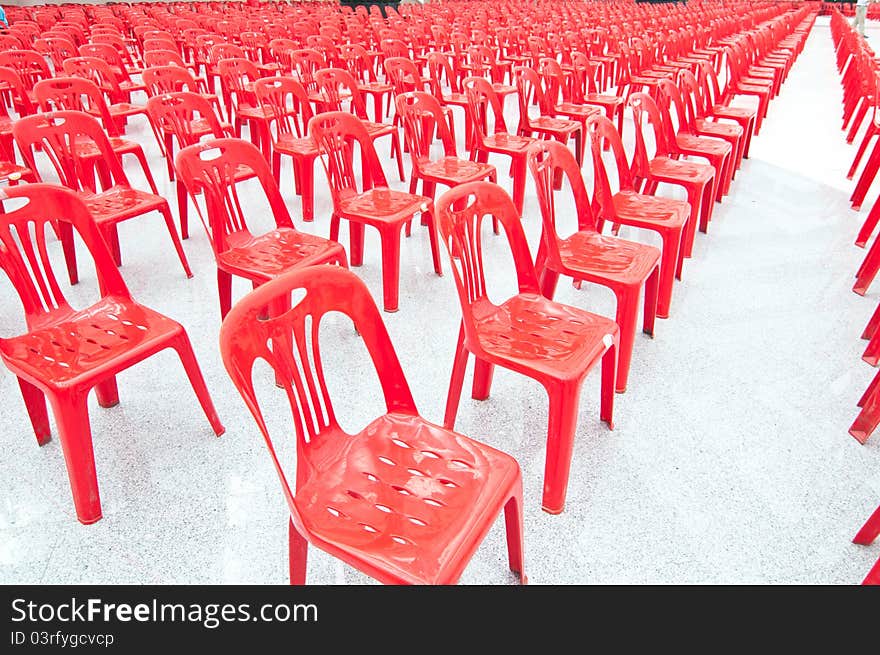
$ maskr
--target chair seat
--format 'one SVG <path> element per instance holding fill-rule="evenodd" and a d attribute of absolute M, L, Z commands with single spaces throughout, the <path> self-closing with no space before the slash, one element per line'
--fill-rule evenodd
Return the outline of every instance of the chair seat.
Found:
<path fill-rule="evenodd" d="M 108 106 L 110 115 L 114 117 L 124 117 L 137 114 L 146 114 L 146 107 L 124 102 L 119 102 Z"/>
<path fill-rule="evenodd" d="M 500 96 L 505 96 L 517 92 L 516 86 L 507 85 L 500 83 L 493 83 L 492 87 L 496 94 Z"/>
<path fill-rule="evenodd" d="M 274 110 L 269 106 L 254 106 L 247 104 L 241 104 L 237 109 L 235 113 L 241 119 L 266 121 L 270 119 L 274 116 Z"/>
<path fill-rule="evenodd" d="M 367 121 L 362 121 L 367 132 L 371 138 L 374 138 L 388 134 L 392 134 L 397 132 L 397 128 L 393 125 L 389 125 L 384 123 L 379 123 Z"/>
<path fill-rule="evenodd" d="M 729 142 L 718 139 L 702 137 L 688 134 L 678 134 L 676 137 L 676 143 L 679 149 L 689 152 L 696 152 L 719 156 L 723 156 L 731 151 L 731 146 Z"/>
<path fill-rule="evenodd" d="M 156 348 L 167 342 L 169 336 L 183 331 L 178 323 L 131 300 L 108 296 L 94 305 L 55 320 L 52 324 L 6 340 L 0 344 L 0 353 L 9 367 L 52 389 L 69 389 L 89 379 L 101 377 L 104 369 L 118 370 L 120 359 L 136 362 L 154 352 Z"/>
<path fill-rule="evenodd" d="M 377 94 L 383 94 L 392 92 L 394 87 L 389 84 L 375 82 L 375 83 L 358 83 L 358 89 L 364 93 Z"/>
<path fill-rule="evenodd" d="M 595 114 L 601 113 L 601 110 L 597 107 L 586 104 L 581 104 L 569 102 L 562 102 L 555 107 L 554 111 L 559 114 L 572 117 L 585 118 Z"/>
<path fill-rule="evenodd" d="M 432 181 L 451 182 L 457 184 L 484 179 L 496 170 L 493 165 L 462 159 L 453 156 L 449 156 L 438 160 L 429 161 L 420 164 L 421 177 Z"/>
<path fill-rule="evenodd" d="M 683 226 L 690 213 L 690 205 L 685 201 L 666 198 L 658 196 L 650 196 L 626 191 L 615 194 L 613 198 L 614 211 L 618 222 L 637 227 L 648 227 L 659 226 L 673 228 Z"/>
<path fill-rule="evenodd" d="M 696 119 L 695 124 L 697 131 L 708 136 L 715 136 L 723 138 L 738 138 L 742 136 L 744 130 L 739 125 L 727 123 L 720 123 L 702 119 Z"/>
<path fill-rule="evenodd" d="M 589 281 L 599 281 L 612 280 L 622 284 L 633 285 L 640 284 L 653 271 L 660 259 L 661 251 L 655 247 L 618 238 L 604 236 L 594 232 L 578 231 L 566 239 L 558 239 L 558 245 L 562 263 L 566 270 L 561 272 L 567 275 Z"/>
<path fill-rule="evenodd" d="M 557 303 L 538 294 L 517 294 L 499 306 L 494 306 L 485 299 L 473 304 L 480 348 L 498 363 L 533 378 L 537 373 L 543 377 L 565 380 L 577 379 L 585 375 L 612 343 L 620 329 L 613 320 L 570 306 Z"/>
<path fill-rule="evenodd" d="M 737 107 L 718 104 L 712 106 L 712 114 L 718 118 L 744 119 L 753 118 L 756 116 L 756 110 L 752 108 L 742 107 Z"/>
<path fill-rule="evenodd" d="M 328 239 L 286 228 L 279 228 L 255 237 L 245 230 L 226 237 L 231 248 L 217 255 L 218 265 L 227 272 L 254 280 L 268 280 L 294 267 L 323 263 L 329 260 L 337 261 L 343 249 L 341 245 Z"/>
<path fill-rule="evenodd" d="M 463 106 L 468 107 L 468 100 L 466 94 L 462 93 L 451 92 L 443 96 L 442 101 L 443 104 L 450 104 Z"/>
<path fill-rule="evenodd" d="M 129 187 L 115 186 L 96 194 L 84 192 L 80 194 L 93 217 L 97 223 L 111 223 L 127 219 L 164 206 L 166 202 L 164 198 Z"/>
<path fill-rule="evenodd" d="M 378 418 L 355 436 L 336 431 L 321 434 L 315 448 L 320 450 L 320 470 L 297 491 L 293 503 L 308 539 L 361 569 L 363 565 L 392 578 L 385 581 L 419 584 L 451 584 L 456 582 L 469 558 L 505 502 L 518 477 L 518 467 L 513 457 L 433 424 L 417 416 L 393 413 Z"/>
<path fill-rule="evenodd" d="M 715 176 L 715 169 L 711 166 L 705 164 L 675 160 L 667 157 L 656 157 L 649 162 L 649 172 L 650 176 L 662 181 L 675 180 L 684 182 L 703 183 L 709 182 Z"/>
<path fill-rule="evenodd" d="M 486 136 L 483 141 L 487 148 L 497 149 L 506 152 L 524 152 L 531 144 L 535 142 L 535 138 L 514 135 L 503 132 Z"/>
<path fill-rule="evenodd" d="M 563 119 L 545 116 L 538 116 L 540 117 L 529 118 L 529 128 L 534 131 L 543 132 L 547 132 L 556 134 L 563 133 L 572 133 L 582 128 L 579 122 Z"/>
<path fill-rule="evenodd" d="M 432 202 L 429 198 L 395 190 L 384 187 L 377 187 L 360 194 L 346 198 L 340 199 L 340 210 L 349 218 L 353 217 L 367 222 L 374 221 L 386 223 L 406 220 L 416 213 L 426 211 L 431 207 Z"/>
<path fill-rule="evenodd" d="M 585 95 L 584 100 L 585 104 L 595 104 L 605 106 L 615 106 L 624 104 L 624 99 L 618 96 L 592 93 Z"/>
<path fill-rule="evenodd" d="M 275 149 L 288 154 L 306 156 L 310 155 L 317 156 L 319 151 L 313 139 L 309 137 L 296 137 L 294 134 L 284 133 L 279 135 L 275 143 Z"/>

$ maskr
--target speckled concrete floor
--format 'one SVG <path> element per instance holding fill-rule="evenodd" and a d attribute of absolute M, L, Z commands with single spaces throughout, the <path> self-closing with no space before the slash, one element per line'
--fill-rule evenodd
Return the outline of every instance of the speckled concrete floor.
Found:
<path fill-rule="evenodd" d="M 524 478 L 527 571 L 532 583 L 858 583 L 880 554 L 880 544 L 860 548 L 849 541 L 880 499 L 880 436 L 860 447 L 847 433 L 859 397 L 874 371 L 861 361 L 860 332 L 877 303 L 877 288 L 862 299 L 848 290 L 863 252 L 851 245 L 863 215 L 848 209 L 846 173 L 853 151 L 839 130 L 840 92 L 827 20 L 821 17 L 724 204 L 718 206 L 708 235 L 701 235 L 674 294 L 671 319 L 658 322 L 655 339 L 637 338 L 628 392 L 616 398 L 616 428 L 610 432 L 598 421 L 598 375 L 591 375 L 584 388 L 566 512 L 554 517 L 539 511 L 547 412 L 546 396 L 537 384 L 499 369 L 489 401 L 462 400 L 457 429 L 509 452 L 521 462 Z M 123 274 L 136 298 L 186 325 L 227 432 L 215 439 L 174 356 L 166 351 L 118 377 L 122 403 L 109 411 L 89 403 L 105 519 L 86 527 L 75 520 L 59 442 L 37 448 L 12 374 L 0 374 L 0 583 L 284 583 L 286 579 L 286 508 L 263 442 L 222 368 L 217 347 L 219 323 L 213 261 L 203 230 L 196 224 L 185 246 L 196 277 L 186 281 L 160 223 L 148 218 L 122 224 Z M 423 415 L 441 421 L 459 316 L 452 278 L 432 275 L 426 232 L 418 229 L 402 248 L 401 312 L 384 316 Z M 380 411 L 381 403 L 360 342 L 350 330 L 330 327 L 323 333 L 331 391 L 344 427 L 357 427 Z M 463 583 L 512 583 L 499 520 L 465 572 Z M 367 577 L 312 549 L 308 575 L 311 583 L 365 583 Z M 558 300 L 613 316 L 610 292 L 560 284 Z M 0 335 L 18 334 L 24 325 L 17 300 L 6 280 L 0 286 Z M 143 123 L 133 122 L 129 132 L 142 141 L 167 197 L 175 197 L 159 154 Z M 375 295 L 381 291 L 377 238 L 368 232 L 365 264 L 358 271 Z M 285 429 L 285 408 L 266 374 L 261 392 L 274 426 Z M 329 198 L 324 182 L 318 182 L 317 222 L 302 229 L 327 235 Z M 523 222 L 533 248 L 539 239 L 539 220 L 533 189 L 529 188 Z M 94 274 L 83 267 L 83 282 L 68 293 L 80 305 L 96 297 Z M 502 277 L 511 268 L 500 240 L 490 241 L 487 259 Z M 296 217 L 299 207 L 288 168 L 282 185 Z M 254 214 L 255 227 L 268 225 L 265 214 Z M 624 230 L 623 236 L 651 241 L 651 237 Z"/>

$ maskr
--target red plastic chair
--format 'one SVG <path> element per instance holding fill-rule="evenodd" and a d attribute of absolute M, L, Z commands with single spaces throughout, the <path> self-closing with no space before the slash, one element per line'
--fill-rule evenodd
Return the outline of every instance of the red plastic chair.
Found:
<path fill-rule="evenodd" d="M 309 222 L 314 221 L 314 163 L 319 154 L 316 144 L 307 134 L 308 123 L 313 116 L 307 91 L 300 82 L 291 77 L 280 76 L 257 80 L 254 84 L 254 91 L 258 104 L 262 107 L 265 114 L 271 117 L 269 123 L 269 134 L 271 141 L 271 153 L 272 170 L 276 183 L 280 183 L 281 155 L 291 156 L 292 160 L 296 192 L 301 196 L 303 220 Z"/>
<path fill-rule="evenodd" d="M 134 82 L 130 76 L 140 74 L 142 70 L 129 67 L 117 49 L 112 45 L 104 43 L 90 43 L 79 46 L 78 55 L 99 58 L 106 62 L 117 76 L 120 86 L 130 92 L 141 91 L 146 91 L 146 86 L 141 82 Z"/>
<path fill-rule="evenodd" d="M 39 445 L 47 444 L 51 436 L 45 400 L 51 405 L 67 466 L 77 517 L 84 524 L 94 523 L 102 517 L 86 397 L 94 387 L 100 406 L 111 407 L 119 402 L 115 375 L 169 346 L 177 351 L 200 403 L 216 435 L 224 433 L 183 326 L 133 300 L 85 203 L 73 192 L 53 185 L 33 184 L 6 189 L 0 219 L 0 265 L 15 286 L 24 307 L 28 331 L 20 336 L 0 340 L 0 354 L 6 366 L 16 375 Z M 102 299 L 83 310 L 71 308 L 61 292 L 47 255 L 46 232 L 48 222 L 59 222 L 79 235 L 95 262 Z"/>
<path fill-rule="evenodd" d="M 615 320 L 621 330 L 615 390 L 620 394 L 626 390 L 637 324 L 639 299 L 643 286 L 645 290 L 643 324 L 643 332 L 653 336 L 660 268 L 660 251 L 652 246 L 601 235 L 598 231 L 579 165 L 570 150 L 560 144 L 550 141 L 540 141 L 528 149 L 528 166 L 536 187 L 543 223 L 542 237 L 535 264 L 542 293 L 552 300 L 560 274 L 569 276 L 578 282 L 585 281 L 607 286 L 615 295 L 617 306 Z M 574 201 L 577 230 L 564 239 L 559 234 L 553 181 L 563 174 L 568 181 Z"/>
<path fill-rule="evenodd" d="M 879 506 L 853 539 L 853 542 L 860 545 L 870 545 L 880 534 L 880 508 Z M 865 585 L 880 585 L 880 558 L 877 562 L 871 569 L 862 584 Z"/>
<path fill-rule="evenodd" d="M 720 103 L 721 94 L 718 79 L 714 69 L 709 62 L 701 62 L 698 68 L 698 80 L 700 84 L 704 107 L 706 108 L 708 116 L 718 121 L 730 121 L 739 125 L 743 130 L 745 140 L 742 150 L 742 158 L 748 158 L 752 136 L 755 131 L 755 125 L 757 110 L 749 107 L 731 107 Z"/>
<path fill-rule="evenodd" d="M 533 69 L 526 67 L 516 67 L 513 71 L 517 90 L 519 110 L 519 121 L 516 134 L 529 137 L 536 135 L 543 139 L 553 138 L 564 144 L 570 139 L 574 140 L 575 153 L 579 164 L 583 161 L 585 142 L 584 135 L 586 119 L 597 112 L 589 111 L 584 115 L 579 117 L 583 122 L 554 117 L 553 114 L 558 113 L 549 98 L 545 95 L 541 76 Z M 538 116 L 532 116 L 530 110 L 531 104 L 537 104 L 539 111 Z"/>
<path fill-rule="evenodd" d="M 686 190 L 691 211 L 683 243 L 679 255 L 677 274 L 680 278 L 684 257 L 691 257 L 697 225 L 703 234 L 707 231 L 714 207 L 715 170 L 711 165 L 674 159 L 667 143 L 660 111 L 653 99 L 645 93 L 638 92 L 631 95 L 627 103 L 632 109 L 635 128 L 635 149 L 632 167 L 637 189 L 654 196 L 660 183 L 682 186 Z M 653 157 L 649 157 L 645 137 L 646 121 L 653 129 L 655 151 Z"/>
<path fill-rule="evenodd" d="M 145 156 L 143 149 L 139 143 L 122 138 L 119 127 L 110 114 L 109 109 L 99 88 L 89 80 L 73 77 L 57 77 L 39 82 L 34 86 L 34 97 L 43 112 L 59 110 L 82 111 L 101 119 L 112 149 L 120 158 L 124 155 L 129 154 L 136 156 L 153 194 L 159 194 Z M 91 142 L 87 141 L 80 145 L 77 155 L 83 159 L 99 163 L 101 154 Z"/>
<path fill-rule="evenodd" d="M 452 187 L 459 184 L 486 179 L 496 182 L 496 168 L 490 164 L 471 161 L 458 158 L 453 134 L 446 122 L 447 118 L 439 101 L 429 93 L 421 92 L 411 92 L 398 95 L 396 99 L 396 110 L 404 126 L 405 141 L 409 146 L 413 166 L 410 178 L 410 193 L 416 193 L 418 181 L 422 180 L 422 194 L 434 200 L 437 183 Z M 442 143 L 444 156 L 438 159 L 430 159 L 433 130 L 436 130 Z"/>
<path fill-rule="evenodd" d="M 657 317 L 665 318 L 669 316 L 674 278 L 678 269 L 679 255 L 684 229 L 691 210 L 687 202 L 683 201 L 641 194 L 636 191 L 630 168 L 621 139 L 612 122 L 603 116 L 593 116 L 588 123 L 593 163 L 594 187 L 594 204 L 599 222 L 596 228 L 601 231 L 605 219 L 615 225 L 622 224 L 657 232 L 663 241 L 657 311 Z M 612 193 L 602 154 L 602 141 L 609 143 L 618 175 L 618 193 Z"/>
<path fill-rule="evenodd" d="M 397 126 L 382 123 L 370 122 L 367 116 L 365 104 L 356 80 L 347 70 L 326 68 L 314 71 L 314 79 L 319 91 L 311 96 L 313 101 L 325 111 L 342 111 L 344 100 L 349 102 L 350 112 L 360 119 L 372 142 L 386 136 L 391 136 L 391 156 L 396 158 L 400 181 L 404 181 L 402 151 Z"/>
<path fill-rule="evenodd" d="M 609 319 L 549 300 L 542 295 L 518 213 L 510 197 L 501 187 L 489 182 L 473 182 L 450 189 L 437 202 L 439 228 L 451 262 L 462 311 L 462 322 L 456 349 L 444 421 L 446 429 L 454 428 L 468 358 L 471 353 L 476 359 L 472 397 L 479 400 L 488 398 L 495 364 L 522 374 L 542 383 L 550 398 L 547 450 L 542 509 L 556 515 L 564 509 L 582 382 L 590 370 L 602 361 L 601 419 L 612 426 L 615 378 L 619 333 L 618 325 Z M 486 295 L 486 280 L 482 257 L 482 222 L 490 217 L 499 221 L 507 238 L 516 268 L 519 293 L 497 306 Z"/>
<path fill-rule="evenodd" d="M 296 230 L 265 159 L 255 146 L 239 139 L 223 138 L 210 140 L 183 148 L 176 157 L 175 164 L 180 178 L 195 203 L 197 194 L 204 194 L 206 210 L 199 212 L 212 245 L 216 261 L 221 317 L 225 317 L 231 306 L 231 276 L 239 276 L 251 281 L 255 287 L 296 267 L 327 263 L 348 266 L 344 248 L 336 242 Z M 237 185 L 246 176 L 258 179 L 275 221 L 276 229 L 255 236 L 248 227 L 242 200 Z"/>
<path fill-rule="evenodd" d="M 132 188 L 116 155 L 99 123 L 87 114 L 75 111 L 55 111 L 22 118 L 13 126 L 13 136 L 28 167 L 36 173 L 35 150 L 38 146 L 46 153 L 63 185 L 76 192 L 86 205 L 108 242 L 117 264 L 121 263 L 116 224 L 154 211 L 161 213 L 180 261 L 188 278 L 192 275 L 166 200 L 162 197 Z M 101 166 L 104 170 L 102 177 L 106 186 L 98 193 L 93 185 L 94 180 L 80 155 L 83 150 L 82 142 L 93 142 L 100 154 Z M 71 284 L 75 284 L 78 279 L 75 250 L 71 231 L 61 224 L 61 239 Z"/>
<path fill-rule="evenodd" d="M 222 323 L 220 347 L 226 369 L 261 431 L 276 469 L 289 510 L 289 567 L 291 584 L 305 584 L 309 543 L 382 582 L 392 584 L 455 584 L 498 515 L 504 510 L 510 568 L 526 583 L 523 561 L 522 484 L 518 464 L 508 455 L 425 420 L 418 413 L 388 332 L 366 286 L 352 273 L 339 267 L 309 267 L 268 282 L 238 303 Z M 321 363 L 320 324 L 328 312 L 340 312 L 352 321 L 371 356 L 388 410 L 355 435 L 344 432 L 337 422 Z M 296 433 L 296 472 L 278 453 L 258 401 L 252 377 L 256 359 L 268 361 L 290 401 Z M 298 300 L 293 308 L 277 318 L 264 319 L 264 307 L 288 303 L 293 292 Z M 295 491 L 288 481 L 295 477 Z"/>
<path fill-rule="evenodd" d="M 316 115 L 310 120 L 308 130 L 321 152 L 321 160 L 329 180 L 334 209 L 331 220 L 330 239 L 338 241 L 340 219 L 349 220 L 350 260 L 352 267 L 361 265 L 363 258 L 363 226 L 370 226 L 378 229 L 381 239 L 383 282 L 383 299 L 385 311 L 392 312 L 398 310 L 401 227 L 417 213 L 421 213 L 429 232 L 434 270 L 438 276 L 442 274 L 434 217 L 434 205 L 430 198 L 397 191 L 389 188 L 370 135 L 361 120 L 348 112 L 329 112 Z M 362 172 L 359 184 L 354 169 L 353 144 L 359 146 Z"/>
<path fill-rule="evenodd" d="M 0 66 L 10 68 L 16 71 L 27 89 L 31 90 L 37 81 L 51 78 L 52 74 L 44 57 L 38 52 L 34 50 L 9 50 L 0 52 Z"/>
<path fill-rule="evenodd" d="M 526 175 L 526 149 L 537 140 L 527 136 L 509 134 L 504 120 L 502 104 L 488 80 L 478 77 L 469 77 L 461 81 L 467 95 L 473 133 L 472 147 L 470 155 L 472 160 L 487 163 L 490 152 L 511 157 L 511 174 L 513 190 L 512 196 L 517 212 L 521 213 L 524 202 Z M 490 111 L 493 119 L 492 132 L 489 132 L 489 117 Z"/>
<path fill-rule="evenodd" d="M 657 105 L 661 112 L 666 138 L 667 145 L 675 156 L 693 156 L 706 159 L 715 169 L 715 182 L 714 197 L 720 203 L 723 196 L 728 193 L 733 170 L 733 148 L 729 143 L 720 139 L 699 136 L 690 129 L 685 105 L 679 89 L 672 80 L 658 80 L 657 89 Z M 671 106 L 675 107 L 675 115 L 677 126 L 673 124 Z"/>

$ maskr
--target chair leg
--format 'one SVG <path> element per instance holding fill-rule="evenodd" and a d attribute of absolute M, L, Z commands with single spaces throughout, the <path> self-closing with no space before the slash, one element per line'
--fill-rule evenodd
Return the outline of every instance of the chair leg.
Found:
<path fill-rule="evenodd" d="M 860 247 L 864 247 L 880 220 L 880 202 L 875 201 L 870 210 L 857 236 L 855 244 Z"/>
<path fill-rule="evenodd" d="M 80 522 L 87 525 L 100 520 L 102 515 L 88 412 L 86 393 L 57 395 L 49 394 L 49 400 L 52 407 L 65 459 L 77 517 Z"/>
<path fill-rule="evenodd" d="M 217 275 L 220 308 L 221 316 L 221 320 L 224 319 L 231 308 L 231 286 L 232 276 L 228 273 L 218 268 Z"/>
<path fill-rule="evenodd" d="M 564 508 L 579 407 L 580 381 L 572 384 L 563 384 L 547 389 L 549 397 L 549 414 L 547 447 L 543 488 L 542 509 L 551 514 L 560 514 Z"/>
<path fill-rule="evenodd" d="M 468 352 L 465 348 L 464 343 L 464 332 L 463 327 L 461 325 L 457 342 L 444 417 L 444 428 L 452 430 L 454 426 L 461 394 L 467 364 Z"/>
<path fill-rule="evenodd" d="M 653 337 L 657 306 L 659 283 L 660 268 L 658 264 L 654 269 L 645 282 L 645 294 L 643 314 L 643 333 L 647 334 Z"/>
<path fill-rule="evenodd" d="M 302 206 L 303 220 L 311 223 L 314 219 L 314 159 L 300 162 L 298 168 Z"/>
<path fill-rule="evenodd" d="M 389 313 L 398 311 L 399 295 L 400 251 L 401 230 L 402 224 L 396 224 L 381 230 L 381 249 L 383 288 L 383 296 L 384 310 Z M 359 224 L 360 232 L 359 247 L 362 254 L 363 246 L 363 225 Z M 353 261 L 355 247 L 353 243 L 351 257 Z M 356 227 L 353 222 L 350 227 Z"/>
<path fill-rule="evenodd" d="M 853 287 L 853 291 L 859 295 L 864 295 L 870 286 L 880 267 L 880 237 L 878 237 L 871 246 L 857 272 L 857 279 Z"/>
<path fill-rule="evenodd" d="M 661 233 L 662 241 L 662 256 L 660 272 L 660 285 L 657 310 L 657 316 L 661 318 L 668 318 L 671 304 L 672 291 L 677 265 L 678 255 L 681 239 L 681 229 L 665 231 Z"/>
<path fill-rule="evenodd" d="M 306 582 L 307 564 L 308 544 L 307 540 L 298 533 L 291 519 L 289 519 L 289 573 L 291 585 L 304 585 Z"/>
<path fill-rule="evenodd" d="M 853 424 L 850 426 L 849 433 L 861 444 L 865 444 L 880 422 L 880 402 L 878 402 L 878 388 L 880 388 L 880 371 L 872 380 L 865 392 L 859 401 L 858 406 L 862 408 Z"/>
<path fill-rule="evenodd" d="M 619 343 L 616 338 L 613 345 L 609 347 L 602 358 L 600 419 L 608 425 L 609 429 L 613 429 L 613 412 L 615 381 L 619 348 Z"/>
<path fill-rule="evenodd" d="M 504 507 L 509 566 L 511 571 L 519 574 L 521 583 L 526 585 L 527 581 L 524 565 L 524 540 L 523 517 L 522 482 L 518 478 L 513 492 Z"/>
<path fill-rule="evenodd" d="M 118 405 L 119 401 L 118 389 L 115 376 L 111 376 L 95 385 L 95 390 L 99 405 L 104 408 L 109 408 Z"/>
<path fill-rule="evenodd" d="M 437 233 L 436 220 L 434 213 L 432 204 L 427 212 L 422 213 L 423 218 L 427 223 L 432 256 L 432 261 L 435 273 L 439 276 L 442 276 L 442 267 L 440 255 L 439 241 Z M 433 197 L 433 188 L 430 197 Z"/>
<path fill-rule="evenodd" d="M 188 239 L 188 194 L 186 189 L 182 182 L 178 179 L 176 186 L 177 202 L 180 226 L 180 235 L 182 239 Z"/>
<path fill-rule="evenodd" d="M 616 378 L 616 393 L 622 393 L 626 391 L 628 376 L 637 327 L 639 300 L 641 285 L 637 284 L 613 289 L 617 300 L 616 321 L 620 329 L 619 353 Z"/>
<path fill-rule="evenodd" d="M 860 339 L 870 339 L 880 326 L 880 305 L 879 303 L 871 317 L 862 334 Z"/>
<path fill-rule="evenodd" d="M 861 545 L 870 545 L 880 534 L 880 505 L 869 518 L 853 539 L 853 543 Z"/>
<path fill-rule="evenodd" d="M 159 209 L 164 219 L 179 259 L 185 272 L 187 278 L 192 278 L 193 276 L 191 271 L 172 217 L 169 206 L 166 202 L 163 207 Z"/>
<path fill-rule="evenodd" d="M 471 397 L 476 400 L 485 400 L 489 398 L 494 371 L 494 365 L 476 357 L 475 363 Z"/>
<path fill-rule="evenodd" d="M 522 157 L 512 157 L 513 201 L 519 215 L 522 215 L 524 203 L 525 188 L 526 180 L 526 160 Z"/>
<path fill-rule="evenodd" d="M 200 404 L 213 430 L 218 437 L 226 431 L 217 414 L 194 353 L 189 339 L 185 331 L 181 327 L 181 332 L 172 345 L 179 357 L 192 387 Z"/>
<path fill-rule="evenodd" d="M 49 423 L 45 397 L 42 391 L 37 387 L 19 377 L 18 381 L 24 402 L 35 433 L 38 445 L 43 446 L 51 440 L 51 432 Z"/>

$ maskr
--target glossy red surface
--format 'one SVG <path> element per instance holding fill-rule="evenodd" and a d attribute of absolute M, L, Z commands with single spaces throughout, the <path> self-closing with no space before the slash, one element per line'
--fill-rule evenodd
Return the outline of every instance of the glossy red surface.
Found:
<path fill-rule="evenodd" d="M 567 275 L 576 280 L 592 282 L 608 287 L 614 292 L 617 302 L 616 321 L 621 331 L 615 391 L 624 392 L 627 385 L 638 314 L 639 296 L 645 288 L 644 318 L 644 332 L 653 334 L 659 276 L 660 251 L 654 247 L 599 234 L 579 165 L 571 152 L 560 144 L 550 141 L 541 141 L 531 146 L 528 155 L 528 166 L 535 184 L 543 222 L 542 237 L 535 264 L 543 294 L 552 299 L 560 275 Z M 578 231 L 566 238 L 559 237 L 556 226 L 556 181 L 562 174 L 568 180 L 577 214 Z"/>
<path fill-rule="evenodd" d="M 333 264 L 345 267 L 348 263 L 345 251 L 338 243 L 316 236 L 299 232 L 294 227 L 288 211 L 266 160 L 255 146 L 241 139 L 224 138 L 205 141 L 188 146 L 179 152 L 176 159 L 176 167 L 182 182 L 195 202 L 197 192 L 204 198 L 205 212 L 199 212 L 213 248 L 218 269 L 218 284 L 221 318 L 227 314 L 231 306 L 231 275 L 242 277 L 258 285 L 294 268 L 316 264 Z M 236 184 L 249 175 L 258 180 L 277 228 L 255 236 L 248 227 L 247 217 Z M 250 173 L 243 176 L 242 169 Z"/>
<path fill-rule="evenodd" d="M 320 148 L 322 160 L 330 185 L 334 208 L 331 224 L 331 239 L 338 240 L 339 220 L 350 220 L 350 259 L 353 266 L 361 265 L 363 248 L 363 226 L 368 225 L 378 229 L 381 239 L 383 278 L 383 298 L 385 311 L 397 311 L 398 305 L 401 227 L 417 213 L 421 213 L 429 231 L 434 269 L 438 276 L 442 274 L 434 220 L 434 204 L 431 198 L 389 189 L 371 137 L 363 121 L 349 112 L 335 111 L 318 114 L 310 121 L 308 131 Z M 359 145 L 362 173 L 359 177 L 354 171 L 353 143 Z"/>
<path fill-rule="evenodd" d="M 542 295 L 517 211 L 511 199 L 501 187 L 489 182 L 473 182 L 454 187 L 438 200 L 437 207 L 442 237 L 450 258 L 462 312 L 462 324 L 456 349 L 444 424 L 448 429 L 453 429 L 469 354 L 476 358 L 473 397 L 484 400 L 489 396 L 493 366 L 499 365 L 530 377 L 544 386 L 550 398 L 548 433 L 542 508 L 551 513 L 560 513 L 564 508 L 582 381 L 591 369 L 602 362 L 601 418 L 611 426 L 619 335 L 618 325 L 609 319 L 550 300 Z M 491 217 L 501 224 L 511 250 L 517 274 L 519 293 L 497 305 L 488 300 L 482 258 L 482 221 Z"/>
<path fill-rule="evenodd" d="M 224 427 L 220 424 L 183 327 L 172 320 L 135 302 L 131 297 L 96 224 L 79 194 L 61 187 L 36 183 L 7 189 L 3 198 L 4 212 L 0 216 L 0 265 L 20 294 L 29 331 L 19 336 L 0 340 L 0 358 L 17 377 L 40 446 L 51 439 L 45 400 L 51 404 L 68 471 L 77 517 L 84 525 L 99 520 L 102 516 L 88 416 L 87 395 L 94 388 L 102 407 L 119 403 L 115 375 L 163 349 L 176 349 L 198 398 L 216 434 L 223 434 Z M 102 298 L 85 309 L 75 310 L 65 300 L 50 265 L 46 247 L 47 223 L 59 221 L 82 238 L 96 265 Z M 15 208 L 6 205 L 15 200 Z"/>
<path fill-rule="evenodd" d="M 510 456 L 420 418 L 382 319 L 365 285 L 354 274 L 340 268 L 318 269 L 311 267 L 286 274 L 254 291 L 234 307 L 221 327 L 220 347 L 226 369 L 256 420 L 274 462 L 291 515 L 290 540 L 290 574 L 292 584 L 305 583 L 308 542 L 382 582 L 394 584 L 454 584 L 502 509 L 506 517 L 510 567 L 524 580 L 522 538 L 522 496 L 519 466 Z M 338 426 L 321 366 L 319 327 L 324 314 L 337 311 L 349 316 L 372 357 L 388 410 L 356 434 L 347 434 Z M 264 358 L 275 371 L 276 381 L 287 393 L 296 430 L 296 491 L 289 483 L 290 462 L 280 461 L 253 389 L 252 372 L 255 359 Z M 293 290 L 301 300 L 276 318 L 260 319 L 263 309 L 291 296 Z"/>

